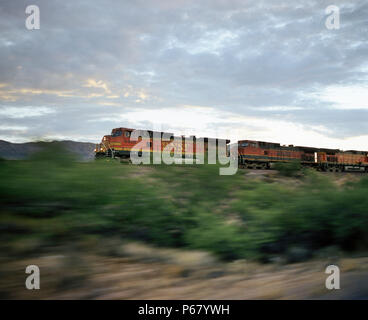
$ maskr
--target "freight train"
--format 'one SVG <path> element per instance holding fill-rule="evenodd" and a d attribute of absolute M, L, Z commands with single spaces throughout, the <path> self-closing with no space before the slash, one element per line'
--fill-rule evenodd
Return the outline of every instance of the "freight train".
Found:
<path fill-rule="evenodd" d="M 287 146 L 277 143 L 249 140 L 241 140 L 237 142 L 238 154 L 238 163 L 240 168 L 261 169 L 269 169 L 273 167 L 275 163 L 299 162 L 303 166 L 315 168 L 322 171 L 338 172 L 347 171 L 353 171 L 368 172 L 368 152 L 352 150 L 346 151 L 342 151 L 338 149 L 332 149 L 308 147 L 289 145 Z M 96 144 L 95 153 L 96 158 L 105 157 L 110 157 L 124 159 L 130 159 L 130 153 L 138 142 L 130 139 L 131 133 L 136 129 L 124 128 L 114 128 L 110 135 L 105 135 L 100 144 Z M 203 144 L 197 143 L 198 139 L 193 135 L 189 139 L 182 139 L 178 147 L 180 154 L 184 157 L 189 153 L 195 158 L 208 152 L 210 138 L 202 138 Z M 165 148 L 170 142 L 175 140 L 174 134 L 170 133 L 147 131 L 149 134 L 146 151 L 152 153 L 159 151 L 164 152 Z M 152 143 L 155 132 L 161 139 L 164 135 L 172 138 L 168 141 L 162 139 L 161 145 L 156 146 Z M 217 147 L 220 141 L 224 142 L 227 146 L 228 151 L 230 147 L 230 140 L 226 139 L 215 139 Z"/>

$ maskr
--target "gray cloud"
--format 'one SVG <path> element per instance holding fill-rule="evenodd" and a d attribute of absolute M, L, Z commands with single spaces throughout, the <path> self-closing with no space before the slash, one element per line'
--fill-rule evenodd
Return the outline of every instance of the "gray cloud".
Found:
<path fill-rule="evenodd" d="M 334 110 L 332 105 L 314 95 L 329 86 L 346 85 L 366 85 L 367 57 L 368 5 L 365 1 L 334 1 L 341 9 L 341 29 L 328 31 L 324 25 L 326 16 L 324 11 L 331 1 L 256 1 L 232 0 L 178 1 L 162 0 L 146 2 L 142 0 L 118 2 L 112 0 L 104 1 L 80 0 L 72 2 L 39 0 L 31 1 L 41 9 L 41 30 L 29 31 L 24 27 L 25 7 L 31 2 L 20 0 L 0 2 L 0 109 L 19 107 L 19 112 L 24 112 L 21 107 L 48 108 L 53 111 L 30 116 L 16 117 L 1 113 L 0 138 L 18 139 L 46 135 L 92 140 L 108 132 L 117 123 L 97 121 L 104 116 L 120 116 L 129 110 L 179 108 L 183 105 L 208 106 L 238 115 L 290 121 L 301 124 L 327 127 L 339 138 L 368 134 L 368 127 L 365 120 L 368 110 L 362 109 L 346 110 Z M 127 121 L 122 126 L 135 126 Z M 268 108 L 281 105 L 284 109 Z M 139 119 L 142 123 L 151 119 Z"/>

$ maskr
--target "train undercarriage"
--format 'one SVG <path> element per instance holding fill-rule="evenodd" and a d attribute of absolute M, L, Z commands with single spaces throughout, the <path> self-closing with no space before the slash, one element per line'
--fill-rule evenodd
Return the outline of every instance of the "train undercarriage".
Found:
<path fill-rule="evenodd" d="M 307 168 L 313 168 L 319 171 L 326 172 L 364 172 L 368 173 L 368 166 L 347 164 L 339 164 L 323 163 L 305 162 L 301 162 L 300 165 Z M 290 163 L 290 161 L 256 161 L 242 160 L 239 156 L 239 168 L 244 169 L 259 169 L 263 170 L 274 169 L 277 163 Z"/>

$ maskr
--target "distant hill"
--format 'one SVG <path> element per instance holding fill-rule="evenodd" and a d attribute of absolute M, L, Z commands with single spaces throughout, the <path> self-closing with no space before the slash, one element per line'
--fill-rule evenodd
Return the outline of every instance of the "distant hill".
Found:
<path fill-rule="evenodd" d="M 1 140 L 0 141 L 0 158 L 11 160 L 19 160 L 28 158 L 31 154 L 40 150 L 49 144 L 59 145 L 77 156 L 78 159 L 85 161 L 90 160 L 94 158 L 94 152 L 95 144 L 91 143 L 84 142 L 66 141 L 37 142 L 19 143 L 13 143 Z"/>

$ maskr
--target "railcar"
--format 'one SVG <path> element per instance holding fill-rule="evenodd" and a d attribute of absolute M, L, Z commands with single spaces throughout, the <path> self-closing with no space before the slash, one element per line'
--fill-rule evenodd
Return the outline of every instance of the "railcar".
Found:
<path fill-rule="evenodd" d="M 267 169 L 272 167 L 274 163 L 281 162 L 289 162 L 298 161 L 304 166 L 313 167 L 323 171 L 337 172 L 346 171 L 355 171 L 368 172 L 368 152 L 351 150 L 347 151 L 342 151 L 338 149 L 315 148 L 311 147 L 295 146 L 291 145 L 287 146 L 269 142 L 246 140 L 240 140 L 238 143 L 238 160 L 240 166 L 253 169 Z"/>
<path fill-rule="evenodd" d="M 260 169 L 266 169 L 271 167 L 272 163 L 279 162 L 287 162 L 292 161 L 301 160 L 302 155 L 302 151 L 292 145 L 288 146 L 282 146 L 278 143 L 273 143 L 260 141 L 246 140 L 238 141 L 238 154 L 239 164 L 248 168 L 253 169 L 259 168 Z"/>

